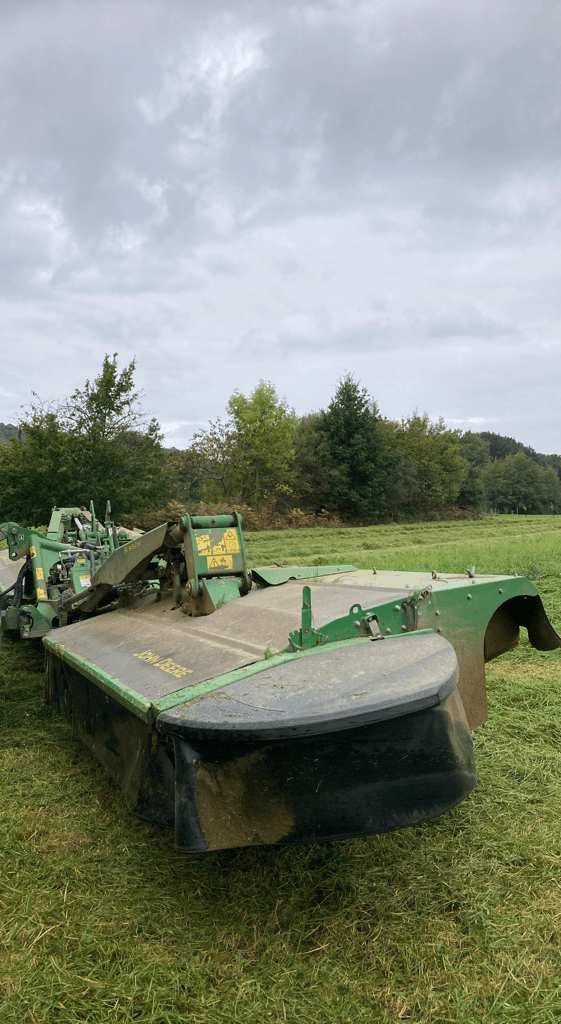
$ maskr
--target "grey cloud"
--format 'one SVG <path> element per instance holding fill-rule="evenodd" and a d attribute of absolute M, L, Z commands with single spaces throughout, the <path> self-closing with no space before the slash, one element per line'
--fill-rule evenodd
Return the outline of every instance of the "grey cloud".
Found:
<path fill-rule="evenodd" d="M 340 374 L 354 368 L 388 415 L 403 416 L 416 407 L 463 422 L 491 421 L 538 448 L 560 447 L 550 406 L 561 367 L 559 347 L 560 83 L 558 71 L 559 13 L 555 5 L 514 0 L 453 6 L 441 0 L 305 4 L 154 2 L 146 0 L 70 3 L 22 1 L 7 13 L 2 44 L 4 96 L 0 193 L 0 308 L 5 350 L 15 345 L 31 357 L 25 367 L 4 364 L 6 395 L 0 394 L 0 419 L 9 420 L 33 388 L 48 397 L 72 390 L 95 372 L 105 351 L 118 351 L 123 362 L 137 355 L 139 380 L 156 415 L 182 425 L 219 416 L 235 386 L 247 392 L 264 376 L 301 412 L 327 404 Z M 64 356 L 64 373 L 57 372 L 56 356 Z"/>
<path fill-rule="evenodd" d="M 426 334 L 427 338 L 443 339 L 466 338 L 479 339 L 483 338 L 488 339 L 521 336 L 521 332 L 514 329 L 512 324 L 500 324 L 489 318 L 475 316 L 462 321 L 437 320 L 427 325 Z"/>

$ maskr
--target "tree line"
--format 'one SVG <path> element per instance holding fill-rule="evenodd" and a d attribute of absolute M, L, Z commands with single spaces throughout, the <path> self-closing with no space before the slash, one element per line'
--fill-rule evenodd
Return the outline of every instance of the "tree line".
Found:
<path fill-rule="evenodd" d="M 334 513 L 350 520 L 376 521 L 380 519 L 415 520 L 445 514 L 451 506 L 507 512 L 544 514 L 561 513 L 561 457 L 538 453 L 514 439 L 489 432 L 464 432 L 448 428 L 442 418 L 433 423 L 426 413 L 415 412 L 400 421 L 382 417 L 374 399 L 351 372 L 343 375 L 327 408 L 298 417 L 269 382 L 260 381 L 249 396 L 236 391 L 229 400 L 225 418 L 210 423 L 207 429 L 196 433 L 188 449 L 165 449 L 159 422 L 144 415 L 134 383 L 135 360 L 119 373 L 116 355 L 105 357 L 100 375 L 64 400 L 45 404 L 36 397 L 17 425 L 0 424 L 0 522 L 9 519 L 23 523 L 47 523 L 52 505 L 76 505 L 93 498 L 100 512 L 109 496 L 116 517 L 164 508 L 171 501 L 193 511 L 202 500 L 206 503 L 258 507 L 269 504 L 281 511 L 296 508 L 319 514 Z"/>

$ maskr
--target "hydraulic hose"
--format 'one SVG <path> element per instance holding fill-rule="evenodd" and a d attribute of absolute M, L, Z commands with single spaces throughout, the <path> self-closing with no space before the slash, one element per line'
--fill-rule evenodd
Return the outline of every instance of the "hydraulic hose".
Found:
<path fill-rule="evenodd" d="M 23 583 L 26 572 L 32 570 L 32 566 L 31 559 L 28 557 L 19 572 L 15 584 L 13 585 L 14 593 L 14 597 L 12 601 L 12 607 L 19 608 L 21 605 L 23 593 Z"/>

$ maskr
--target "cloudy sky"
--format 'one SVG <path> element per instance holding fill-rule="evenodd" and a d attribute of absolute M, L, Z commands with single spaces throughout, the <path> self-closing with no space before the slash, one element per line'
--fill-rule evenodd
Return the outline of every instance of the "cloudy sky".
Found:
<path fill-rule="evenodd" d="M 0 235 L 1 422 L 13 421 L 34 390 L 44 399 L 62 397 L 96 376 L 105 353 L 118 352 L 121 366 L 135 356 L 145 407 L 165 425 L 169 444 L 186 445 L 193 432 L 223 413 L 234 388 L 248 394 L 262 378 L 271 381 L 299 415 L 327 405 L 343 372 L 352 371 L 375 398 L 383 415 L 398 419 L 416 408 L 457 427 L 509 434 L 543 452 L 561 452 L 558 409 L 561 378 L 560 200 L 561 178 L 561 7 L 552 0 L 469 0 L 329 0 L 259 3 L 175 0 L 10 0 L 0 11 L 1 94 Z"/>

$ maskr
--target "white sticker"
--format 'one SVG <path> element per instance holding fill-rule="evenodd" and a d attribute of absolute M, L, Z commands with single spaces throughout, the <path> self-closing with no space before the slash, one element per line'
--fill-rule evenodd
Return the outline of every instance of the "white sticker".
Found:
<path fill-rule="evenodd" d="M 80 576 L 79 579 L 80 579 L 80 583 L 82 588 L 86 588 L 90 586 L 91 584 L 91 580 L 90 576 Z"/>

